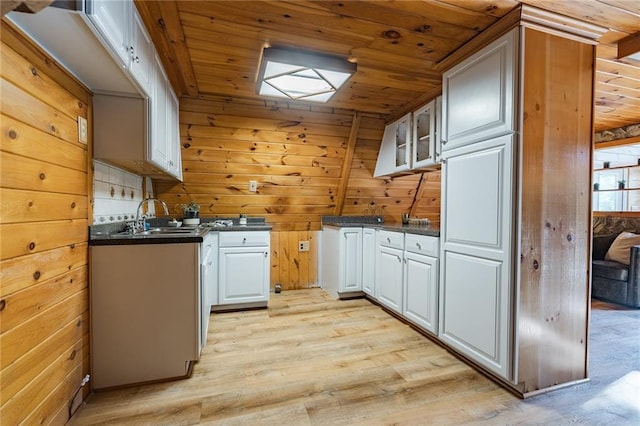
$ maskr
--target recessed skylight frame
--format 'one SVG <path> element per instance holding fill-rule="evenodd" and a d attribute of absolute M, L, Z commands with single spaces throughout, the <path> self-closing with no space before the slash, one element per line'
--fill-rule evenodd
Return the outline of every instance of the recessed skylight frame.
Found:
<path fill-rule="evenodd" d="M 312 53 L 293 49 L 273 48 L 264 48 L 259 71 L 256 90 L 259 95 L 294 100 L 300 100 L 326 103 L 348 80 L 356 71 L 357 65 L 342 58 L 328 55 Z"/>

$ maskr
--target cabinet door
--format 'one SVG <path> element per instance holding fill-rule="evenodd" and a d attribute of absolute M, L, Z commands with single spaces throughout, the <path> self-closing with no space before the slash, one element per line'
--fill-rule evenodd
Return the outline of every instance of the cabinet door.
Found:
<path fill-rule="evenodd" d="M 378 245 L 378 253 L 376 261 L 376 282 L 378 286 L 378 301 L 388 308 L 402 315 L 403 281 L 403 251 L 396 249 Z"/>
<path fill-rule="evenodd" d="M 340 243 L 340 266 L 339 264 L 340 275 L 339 292 L 345 292 L 362 291 L 362 228 L 343 228 L 340 232 L 341 236 Z"/>
<path fill-rule="evenodd" d="M 376 251 L 375 230 L 370 228 L 363 228 L 362 241 L 362 290 L 367 294 L 375 298 L 377 294 L 375 287 L 375 255 Z"/>
<path fill-rule="evenodd" d="M 167 115 L 167 138 L 168 148 L 167 152 L 168 156 L 168 172 L 182 182 L 181 144 L 179 130 L 179 106 L 178 101 L 169 84 L 168 90 Z"/>
<path fill-rule="evenodd" d="M 438 259 L 409 252 L 405 252 L 405 264 L 404 277 L 405 283 L 403 315 L 409 320 L 428 331 L 437 334 L 438 306 Z"/>
<path fill-rule="evenodd" d="M 218 254 L 219 234 L 216 232 L 209 232 L 205 237 L 203 242 L 204 250 L 208 255 L 204 261 L 209 273 L 205 280 L 205 284 L 207 289 L 208 298 L 206 302 L 209 306 L 209 312 L 210 310 L 210 306 L 217 305 L 219 293 L 218 288 Z"/>
<path fill-rule="evenodd" d="M 154 50 L 152 42 L 137 11 L 133 10 L 129 51 L 130 58 L 129 65 L 131 73 L 138 84 L 147 96 L 151 96 L 151 81 L 153 73 L 154 59 Z"/>
<path fill-rule="evenodd" d="M 101 35 L 111 48 L 117 60 L 122 68 L 127 68 L 129 61 L 129 45 L 131 18 L 133 2 L 127 1 L 97 0 L 91 0 L 88 4 L 87 10 L 89 18 L 97 28 Z"/>
<path fill-rule="evenodd" d="M 149 161 L 166 172 L 168 161 L 167 113 L 167 105 L 168 97 L 167 88 L 168 82 L 157 53 L 154 57 L 154 70 L 153 93 L 151 100 L 151 115 L 150 132 L 148 156 Z"/>
<path fill-rule="evenodd" d="M 518 29 L 514 29 L 443 74 L 443 98 L 442 102 L 443 122 L 443 150 L 453 149 L 467 144 L 512 132 L 515 128 L 515 85 Z"/>
<path fill-rule="evenodd" d="M 388 124 L 385 128 L 374 173 L 374 177 L 382 176 L 391 174 L 409 169 L 410 165 L 411 145 L 411 114 L 409 113 L 393 123 Z"/>
<path fill-rule="evenodd" d="M 269 247 L 248 247 L 246 248 L 220 248 L 219 253 L 219 304 L 250 303 L 268 301 L 269 291 Z"/>
<path fill-rule="evenodd" d="M 510 379 L 511 370 L 510 345 L 512 309 L 511 300 L 513 293 L 513 207 L 513 135 L 508 135 L 443 153 L 444 157 L 442 183 L 441 271 L 439 334 L 441 340 L 506 379 Z"/>
<path fill-rule="evenodd" d="M 413 114 L 412 139 L 412 168 L 418 168 L 435 164 L 436 162 L 435 152 L 436 134 L 436 103 L 435 100 L 417 110 Z"/>

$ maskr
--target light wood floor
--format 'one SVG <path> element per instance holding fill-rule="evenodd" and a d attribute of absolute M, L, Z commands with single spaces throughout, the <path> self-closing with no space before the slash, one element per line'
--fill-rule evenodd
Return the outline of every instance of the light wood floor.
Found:
<path fill-rule="evenodd" d="M 191 425 L 196 424 L 252 425 L 325 425 L 566 424 L 640 424 L 640 311 L 594 308 L 591 342 L 591 382 L 525 400 L 520 400 L 377 306 L 365 300 L 334 301 L 320 289 L 290 291 L 272 295 L 269 310 L 216 314 L 211 317 L 208 343 L 190 379 L 93 394 L 72 423 L 77 425 L 112 424 Z"/>

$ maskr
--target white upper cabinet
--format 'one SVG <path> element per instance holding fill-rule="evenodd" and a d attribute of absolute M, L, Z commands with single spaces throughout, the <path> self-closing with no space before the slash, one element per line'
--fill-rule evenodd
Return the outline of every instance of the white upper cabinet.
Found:
<path fill-rule="evenodd" d="M 87 1 L 87 13 L 90 20 L 95 25 L 102 36 L 112 48 L 121 67 L 126 68 L 129 62 L 129 47 L 131 16 L 134 2 L 126 1 L 100 0 Z"/>
<path fill-rule="evenodd" d="M 440 138 L 440 113 L 441 97 L 440 96 L 412 113 L 412 161 L 411 168 L 414 169 L 435 165 L 439 162 L 440 148 L 439 140 Z"/>
<path fill-rule="evenodd" d="M 441 108 L 441 96 L 386 126 L 378 156 L 374 177 L 390 175 L 406 171 L 434 166 L 440 162 Z"/>
<path fill-rule="evenodd" d="M 443 74 L 442 127 L 442 149 L 446 151 L 477 141 L 510 133 L 515 127 L 514 119 L 515 99 L 514 85 L 517 68 L 516 44 L 519 33 L 515 30 L 508 33 Z"/>
<path fill-rule="evenodd" d="M 87 3 L 87 9 L 89 20 L 93 23 L 104 40 L 114 53 L 114 57 L 121 67 L 130 71 L 131 75 L 145 96 L 150 96 L 154 46 L 137 11 L 132 2 L 128 1 L 93 0 Z"/>
<path fill-rule="evenodd" d="M 133 77 L 143 91 L 149 96 L 151 93 L 151 89 L 153 68 L 154 46 L 137 11 L 134 8 L 132 16 L 131 34 L 129 46 L 129 68 Z"/>
<path fill-rule="evenodd" d="M 151 163 L 164 170 L 168 170 L 168 161 L 169 141 L 167 133 L 167 104 L 168 100 L 167 81 L 159 58 L 156 54 L 154 57 L 154 67 L 155 75 L 151 103 L 151 136 L 148 141 L 149 146 L 148 151 L 148 158 Z"/>
<path fill-rule="evenodd" d="M 168 155 L 168 172 L 182 182 L 181 144 L 179 130 L 179 102 L 172 89 L 170 84 L 167 82 L 168 86 L 167 113 L 167 125 L 168 127 L 167 132 L 168 144 L 169 148 L 167 153 Z"/>
<path fill-rule="evenodd" d="M 411 114 L 409 113 L 399 119 L 387 125 L 385 128 L 376 166 L 374 173 L 374 177 L 383 176 L 409 170 L 410 166 L 410 157 L 411 151 L 410 147 L 411 135 Z"/>

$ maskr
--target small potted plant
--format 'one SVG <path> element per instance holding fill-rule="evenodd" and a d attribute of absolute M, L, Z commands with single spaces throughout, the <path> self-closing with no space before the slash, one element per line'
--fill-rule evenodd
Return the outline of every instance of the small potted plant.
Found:
<path fill-rule="evenodd" d="M 618 189 L 624 189 L 625 187 L 625 180 L 623 179 L 624 180 L 619 180 L 618 183 Z"/>
<path fill-rule="evenodd" d="M 200 205 L 192 201 L 188 203 L 190 204 L 182 204 L 181 206 L 183 213 L 183 218 L 187 219 L 198 218 L 199 216 Z"/>
<path fill-rule="evenodd" d="M 598 191 L 600 186 L 601 185 L 597 182 L 596 181 L 593 185 L 594 191 Z"/>

